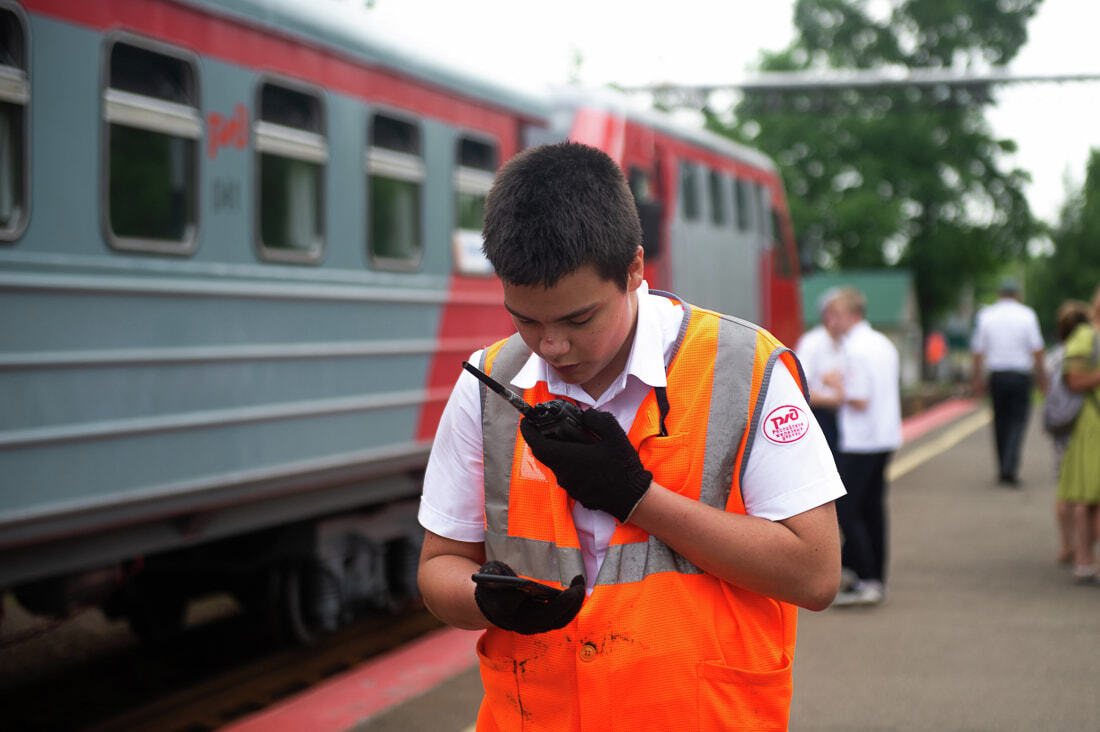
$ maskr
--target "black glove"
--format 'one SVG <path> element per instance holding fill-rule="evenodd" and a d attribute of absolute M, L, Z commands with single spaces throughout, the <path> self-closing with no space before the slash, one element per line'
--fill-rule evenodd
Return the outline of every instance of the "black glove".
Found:
<path fill-rule="evenodd" d="M 625 523 L 648 489 L 653 479 L 652 473 L 644 468 L 636 451 L 612 414 L 594 409 L 587 409 L 581 416 L 582 425 L 601 439 L 597 442 L 588 444 L 558 440 L 543 436 L 537 427 L 525 417 L 520 424 L 521 431 L 534 456 L 553 471 L 561 487 L 573 498 L 589 509 L 606 511 Z"/>
<path fill-rule="evenodd" d="M 572 579 L 569 587 L 548 598 L 536 598 L 520 589 L 505 587 L 492 587 L 479 584 L 475 590 L 475 599 L 481 611 L 489 621 L 500 628 L 528 635 L 546 632 L 564 627 L 577 615 L 586 596 L 584 576 L 578 575 Z M 506 563 L 494 560 L 483 565 L 478 572 L 485 574 L 517 576 Z"/>

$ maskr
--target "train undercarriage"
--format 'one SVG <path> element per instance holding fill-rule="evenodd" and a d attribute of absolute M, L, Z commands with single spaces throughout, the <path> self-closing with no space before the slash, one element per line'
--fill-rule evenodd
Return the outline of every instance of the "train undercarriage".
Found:
<path fill-rule="evenodd" d="M 188 605 L 193 600 L 215 594 L 229 594 L 279 642 L 306 644 L 369 613 L 398 612 L 418 601 L 416 573 L 423 532 L 416 522 L 416 499 L 412 499 L 354 512 L 305 521 L 121 561 L 109 566 L 36 580 L 10 588 L 14 597 L 28 612 L 61 620 L 89 606 L 98 606 L 109 619 L 125 619 L 141 641 L 158 644 L 183 631 Z"/>

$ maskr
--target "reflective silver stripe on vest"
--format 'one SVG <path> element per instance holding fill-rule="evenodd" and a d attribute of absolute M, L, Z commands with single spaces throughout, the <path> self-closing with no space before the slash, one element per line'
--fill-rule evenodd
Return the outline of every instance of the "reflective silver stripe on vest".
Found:
<path fill-rule="evenodd" d="M 732 317 L 701 313 L 699 317 L 718 317 L 717 349 L 706 441 L 700 501 L 723 510 L 728 501 L 741 438 L 750 419 L 755 432 L 771 372 L 784 348 L 771 354 L 757 401 L 750 410 L 751 381 L 758 329 L 755 325 Z M 508 494 L 519 414 L 503 400 L 490 395 L 482 386 L 482 400 L 487 558 L 502 560 L 521 574 L 566 585 L 575 574 L 583 574 L 583 557 L 578 549 L 557 547 L 551 542 L 508 536 Z M 640 581 L 650 574 L 669 571 L 693 575 L 703 571 L 650 535 L 648 541 L 610 546 L 602 563 L 596 584 L 606 585 Z M 492 376 L 506 385 L 528 359 L 531 352 L 516 334 L 507 341 L 493 363 Z M 750 432 L 742 465 L 742 472 L 754 440 Z M 693 309 L 685 303 L 685 324 Z"/>
<path fill-rule="evenodd" d="M 515 408 L 496 395 L 490 395 L 486 387 L 481 386 L 486 527 L 485 548 L 487 558 L 505 562 L 518 573 L 546 581 L 568 585 L 575 575 L 584 575 L 583 557 L 579 549 L 558 546 L 551 542 L 508 536 L 509 488 L 520 414 Z M 532 353 L 517 333 L 502 346 L 493 363 L 490 375 L 507 386 L 529 358 Z M 483 353 L 481 367 L 485 371 L 485 357 Z"/>
<path fill-rule="evenodd" d="M 764 416 L 762 412 L 764 397 L 767 394 L 774 368 L 782 355 L 788 352 L 794 354 L 787 348 L 778 348 L 771 352 L 764 372 L 756 406 L 753 411 L 745 451 L 745 457 L 741 464 L 741 471 L 738 477 L 738 486 L 742 484 L 744 473 L 748 463 L 748 456 L 757 435 L 760 421 Z M 800 363 L 796 361 L 798 368 L 798 383 L 803 394 L 808 399 L 809 388 Z"/>

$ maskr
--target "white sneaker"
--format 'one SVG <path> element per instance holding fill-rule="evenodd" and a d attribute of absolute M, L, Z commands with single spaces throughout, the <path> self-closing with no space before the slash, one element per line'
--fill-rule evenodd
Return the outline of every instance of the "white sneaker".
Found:
<path fill-rule="evenodd" d="M 868 605 L 878 605 L 885 601 L 886 595 L 884 586 L 882 582 L 877 580 L 870 580 L 866 581 L 861 581 L 857 586 L 862 601 L 861 604 Z"/>
<path fill-rule="evenodd" d="M 831 606 L 843 607 L 850 606 L 867 606 L 881 604 L 885 599 L 885 590 L 881 581 L 871 580 L 864 581 L 860 580 L 850 589 L 838 593 Z"/>
<path fill-rule="evenodd" d="M 1096 565 L 1075 565 L 1073 571 L 1074 581 L 1078 584 L 1093 585 L 1100 584 L 1100 574 Z"/>

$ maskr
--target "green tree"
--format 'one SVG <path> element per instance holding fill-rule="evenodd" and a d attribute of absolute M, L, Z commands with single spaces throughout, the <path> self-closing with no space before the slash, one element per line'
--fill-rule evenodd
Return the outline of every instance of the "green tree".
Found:
<path fill-rule="evenodd" d="M 1092 149 L 1086 169 L 1086 177 L 1082 188 L 1068 199 L 1061 211 L 1060 218 L 1051 235 L 1053 252 L 1034 261 L 1028 270 L 1027 289 L 1029 302 L 1037 309 L 1045 334 L 1053 334 L 1055 313 L 1060 304 L 1069 298 L 1089 301 L 1100 283 L 1100 149 Z"/>
<path fill-rule="evenodd" d="M 967 285 L 986 278 L 1004 262 L 1021 257 L 1037 228 L 1021 189 L 1029 176 L 1022 170 L 1004 170 L 1003 156 L 1016 150 L 1014 141 L 995 139 L 983 113 L 994 100 L 990 85 L 977 83 L 967 86 L 854 88 L 838 91 L 746 92 L 729 115 L 706 109 L 708 127 L 766 151 L 777 161 L 788 189 L 804 262 L 823 268 L 905 266 L 914 274 L 922 323 L 927 328 L 954 305 Z M 796 0 L 793 14 L 798 37 L 787 50 L 762 54 L 761 71 L 795 71 L 837 69 L 901 69 L 1000 65 L 1012 60 L 1026 40 L 1026 25 L 1042 0 L 909 0 L 893 3 L 888 19 L 872 16 L 865 0 Z"/>

